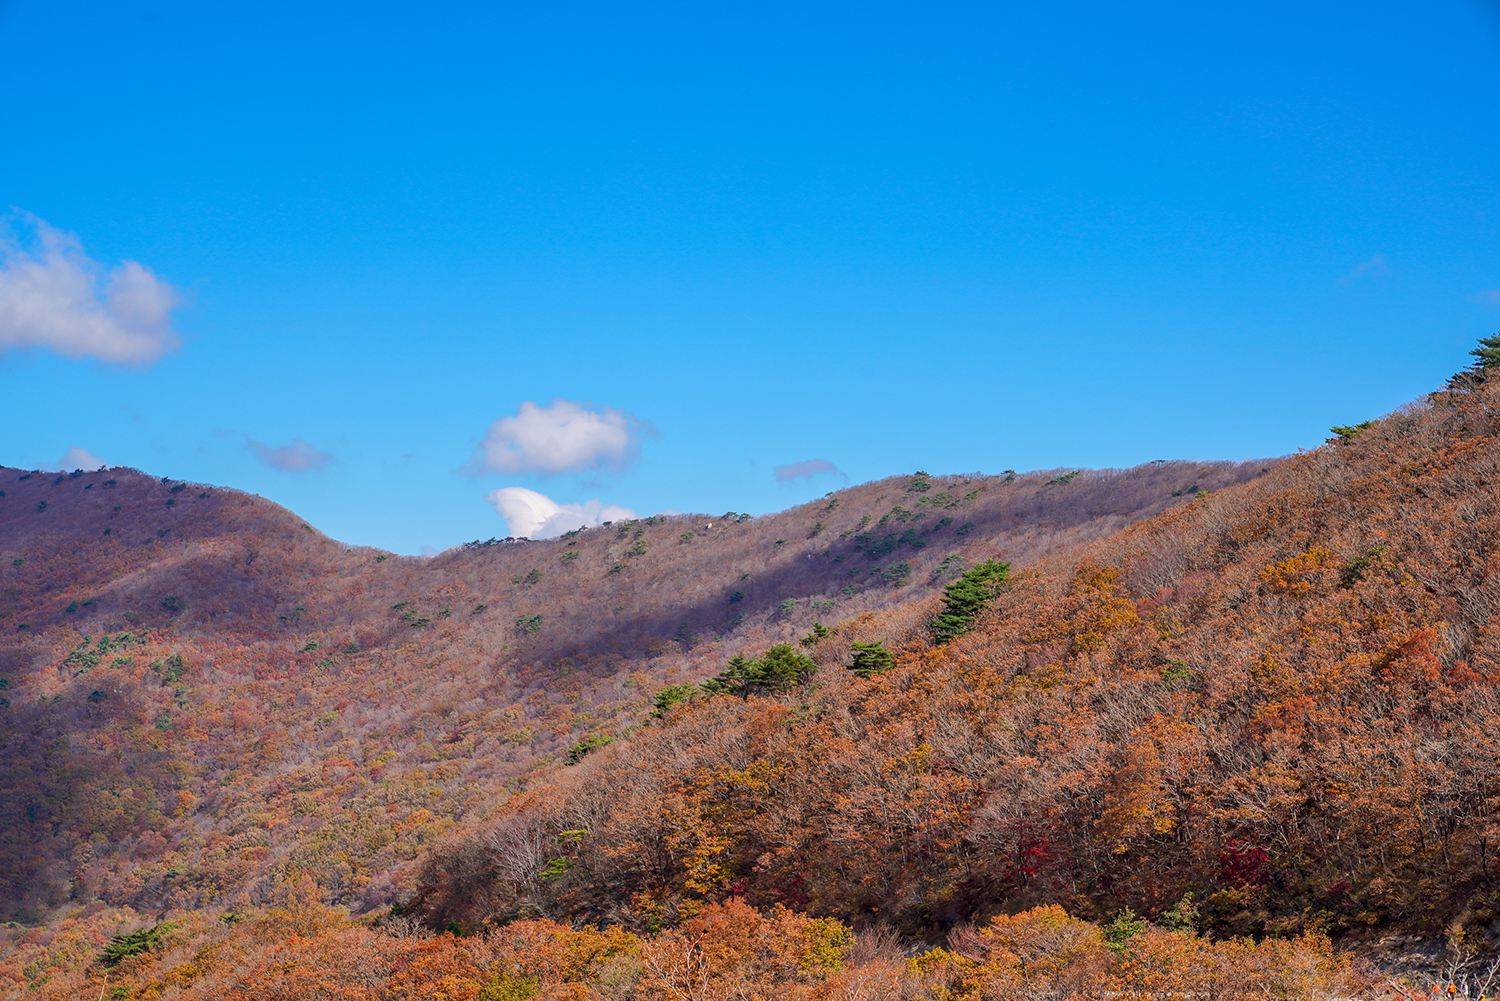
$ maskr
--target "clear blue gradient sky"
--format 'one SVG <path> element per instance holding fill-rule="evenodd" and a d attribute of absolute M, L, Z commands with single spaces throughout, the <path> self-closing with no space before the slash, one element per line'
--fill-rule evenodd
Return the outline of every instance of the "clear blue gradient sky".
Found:
<path fill-rule="evenodd" d="M 160 475 L 238 486 L 288 505 L 336 538 L 412 553 L 508 532 L 487 494 L 520 486 L 565 505 L 597 500 L 638 511 L 775 511 L 840 486 L 902 472 L 1129 466 L 1156 458 L 1233 459 L 1277 455 L 1320 444 L 1330 426 L 1378 416 L 1438 386 L 1500 320 L 1500 7 L 1475 0 L 1237 4 L 241 4 L 0 0 L 0 206 L 14 207 L 0 281 L 0 464 L 48 467 L 73 448 Z M 154 333 L 180 346 L 134 363 L 57 347 L 44 321 L 3 318 L 27 265 L 44 266 L 37 220 L 74 237 L 101 274 L 136 260 L 183 300 Z M 494 422 L 553 400 L 581 401 L 624 436 L 549 467 L 545 441 L 496 466 L 475 453 Z M 817 458 L 838 468 L 791 480 L 775 469 Z"/>

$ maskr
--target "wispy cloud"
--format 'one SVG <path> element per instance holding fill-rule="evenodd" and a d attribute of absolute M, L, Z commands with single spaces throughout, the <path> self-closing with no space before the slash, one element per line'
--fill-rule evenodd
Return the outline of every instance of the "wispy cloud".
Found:
<path fill-rule="evenodd" d="M 109 464 L 103 459 L 84 448 L 74 446 L 69 448 L 58 462 L 48 468 L 59 471 L 63 471 L 80 469 L 90 471 L 94 471 L 105 467 Z"/>
<path fill-rule="evenodd" d="M 619 505 L 605 504 L 596 499 L 580 504 L 561 504 L 538 492 L 520 487 L 504 487 L 489 492 L 487 499 L 507 522 L 511 536 L 535 539 L 551 538 L 584 526 L 595 526 L 607 521 L 627 520 L 636 517 L 633 510 Z"/>
<path fill-rule="evenodd" d="M 274 447 L 252 439 L 247 439 L 246 448 L 251 449 L 261 461 L 274 468 L 290 472 L 305 472 L 321 470 L 334 460 L 332 454 L 320 450 L 298 437 L 289 445 Z"/>
<path fill-rule="evenodd" d="M 825 475 L 838 475 L 847 483 L 848 479 L 830 460 L 818 458 L 774 467 L 773 474 L 779 485 L 800 480 L 809 483 L 815 477 Z"/>
<path fill-rule="evenodd" d="M 1360 263 L 1350 272 L 1340 279 L 1341 283 L 1347 284 L 1364 277 L 1384 277 L 1389 276 L 1391 272 L 1384 254 L 1378 254 L 1367 260 Z"/>
<path fill-rule="evenodd" d="M 171 311 L 181 303 L 179 292 L 136 261 L 124 261 L 104 275 L 104 267 L 87 256 L 76 236 L 54 228 L 32 214 L 15 209 L 0 237 L 0 350 L 41 347 L 73 359 L 89 357 L 116 364 L 146 365 L 180 345 L 171 325 Z"/>
<path fill-rule="evenodd" d="M 534 473 L 546 475 L 604 469 L 619 471 L 639 455 L 642 436 L 655 433 L 651 426 L 626 412 L 608 407 L 594 409 L 592 404 L 556 399 L 547 408 L 530 401 L 523 402 L 514 416 L 503 417 L 493 423 L 464 470 L 474 476 L 486 473 Z"/>
<path fill-rule="evenodd" d="M 1470 297 L 1472 301 L 1488 305 L 1500 305 L 1500 288 L 1493 288 L 1481 290 L 1475 293 Z"/>

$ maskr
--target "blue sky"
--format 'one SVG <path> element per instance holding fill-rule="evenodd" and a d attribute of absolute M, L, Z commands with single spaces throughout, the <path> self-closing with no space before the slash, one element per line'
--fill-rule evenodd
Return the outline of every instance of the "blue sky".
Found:
<path fill-rule="evenodd" d="M 1500 321 L 1500 6 L 1464 0 L 1411 4 L 684 5 L 214 4 L 0 0 L 0 93 L 5 93 L 0 205 L 13 207 L 0 251 L 0 463 L 55 466 L 71 448 L 160 475 L 241 487 L 288 505 L 336 538 L 413 553 L 508 532 L 496 504 L 537 533 L 621 511 L 776 511 L 842 485 L 900 473 L 1133 465 L 1156 458 L 1262 458 L 1320 444 L 1329 426 L 1380 415 L 1437 386 Z"/>

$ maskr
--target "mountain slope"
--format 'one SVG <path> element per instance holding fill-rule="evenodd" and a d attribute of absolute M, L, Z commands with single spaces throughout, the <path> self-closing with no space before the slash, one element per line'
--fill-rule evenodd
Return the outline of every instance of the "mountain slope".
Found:
<path fill-rule="evenodd" d="M 1283 934 L 1310 929 L 1360 937 L 1459 928 L 1476 947 L 1494 939 L 1500 902 L 1493 887 L 1500 788 L 1500 620 L 1500 387 L 1437 396 L 1282 463 L 1261 479 L 1198 500 L 1022 570 L 966 637 L 933 647 L 920 604 L 852 621 L 815 648 L 821 667 L 812 684 L 784 696 L 696 698 L 664 720 L 540 782 L 473 833 L 461 833 L 426 860 L 411 905 L 435 921 L 473 927 L 525 914 L 651 927 L 732 898 L 936 937 L 963 923 L 1037 904 L 1062 904 L 1072 915 L 1103 920 L 1129 907 L 1152 918 L 1191 905 L 1218 934 Z M 897 669 L 865 679 L 844 670 L 851 642 L 879 640 L 899 649 Z"/>
<path fill-rule="evenodd" d="M 249 495 L 120 470 L 65 474 L 0 470 L 0 730 L 0 896 L 8 916 L 34 920 L 69 900 L 187 908 L 235 899 L 277 901 L 309 879 L 323 899 L 365 909 L 389 900 L 400 870 L 461 819 L 493 809 L 586 733 L 620 734 L 643 716 L 657 687 L 717 672 L 731 655 L 801 635 L 814 621 L 914 607 L 969 564 L 999 551 L 1020 562 L 1190 499 L 1189 487 L 1215 488 L 1260 475 L 1260 465 L 1164 463 L 1124 472 L 988 477 L 908 477 L 855 487 L 777 516 L 651 518 L 544 542 L 476 544 L 425 561 L 340 545 L 281 508 Z"/>

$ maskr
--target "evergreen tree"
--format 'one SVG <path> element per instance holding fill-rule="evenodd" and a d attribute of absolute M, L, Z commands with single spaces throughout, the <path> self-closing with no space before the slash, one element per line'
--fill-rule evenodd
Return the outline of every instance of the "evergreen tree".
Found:
<path fill-rule="evenodd" d="M 694 699 L 699 687 L 691 682 L 677 685 L 669 685 L 658 691 L 653 698 L 654 709 L 651 714 L 652 718 L 659 719 L 664 718 L 667 711 L 677 704 Z"/>
<path fill-rule="evenodd" d="M 1495 334 L 1479 340 L 1477 347 L 1469 353 L 1477 359 L 1470 367 L 1456 374 L 1448 380 L 1447 388 L 1451 390 L 1463 390 L 1476 388 L 1487 381 L 1490 369 L 1500 366 L 1500 331 Z"/>
<path fill-rule="evenodd" d="M 758 659 L 748 659 L 742 655 L 734 656 L 719 675 L 701 683 L 701 689 L 710 694 L 733 694 L 742 697 L 783 692 L 805 683 L 817 669 L 813 659 L 798 652 L 789 644 L 777 644 L 769 649 Z"/>
<path fill-rule="evenodd" d="M 856 642 L 852 644 L 853 659 L 848 668 L 862 678 L 868 678 L 874 674 L 883 673 L 895 667 L 895 660 L 891 653 L 883 648 L 883 640 L 872 643 L 864 643 Z"/>
<path fill-rule="evenodd" d="M 1469 353 L 1477 359 L 1472 368 L 1479 370 L 1486 370 L 1500 365 L 1500 331 L 1489 337 L 1480 340 L 1477 347 Z"/>
<path fill-rule="evenodd" d="M 964 634 L 977 616 L 990 605 L 1003 586 L 1010 564 L 1006 562 L 992 560 L 977 564 L 945 589 L 942 600 L 946 610 L 931 622 L 930 629 L 936 644 L 943 645 Z"/>

